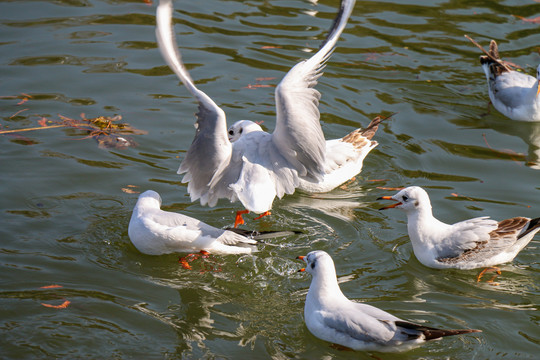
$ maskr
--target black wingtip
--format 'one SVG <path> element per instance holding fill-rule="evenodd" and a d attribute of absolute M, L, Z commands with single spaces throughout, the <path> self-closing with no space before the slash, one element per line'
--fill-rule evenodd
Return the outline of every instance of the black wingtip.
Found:
<path fill-rule="evenodd" d="M 540 217 L 538 218 L 530 219 L 529 224 L 526 230 L 518 236 L 518 239 L 522 238 L 528 234 L 536 230 L 537 232 L 538 230 L 536 229 L 540 228 Z"/>
<path fill-rule="evenodd" d="M 426 341 L 439 339 L 443 337 L 463 334 L 472 333 L 482 332 L 482 330 L 472 329 L 455 329 L 447 330 L 429 327 L 416 324 L 404 321 L 395 321 L 396 326 L 406 329 L 420 331 L 423 335 Z"/>
<path fill-rule="evenodd" d="M 426 341 L 439 339 L 443 337 L 450 336 L 465 334 L 472 333 L 482 332 L 481 330 L 473 329 L 459 329 L 447 330 L 438 329 L 434 330 L 427 330 L 423 331 L 423 335 L 425 336 Z"/>

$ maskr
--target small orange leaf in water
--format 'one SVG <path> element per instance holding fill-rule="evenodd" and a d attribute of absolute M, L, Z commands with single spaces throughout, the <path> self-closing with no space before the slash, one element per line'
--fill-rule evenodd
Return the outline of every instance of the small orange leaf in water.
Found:
<path fill-rule="evenodd" d="M 49 289 L 60 288 L 64 287 L 62 285 L 52 284 L 53 285 L 49 285 L 40 287 L 40 289 Z"/>
<path fill-rule="evenodd" d="M 127 187 L 121 188 L 122 191 L 129 194 L 136 194 L 140 193 L 140 192 L 134 189 L 138 187 L 134 185 L 127 185 Z"/>
<path fill-rule="evenodd" d="M 68 307 L 71 302 L 69 300 L 65 300 L 61 305 L 54 305 L 43 303 L 40 304 L 44 306 L 46 307 L 58 309 L 64 309 Z"/>
<path fill-rule="evenodd" d="M 455 197 L 459 197 L 460 196 L 456 193 L 451 193 L 451 195 Z"/>
<path fill-rule="evenodd" d="M 404 187 L 376 187 L 377 189 L 386 190 L 395 191 L 399 191 L 404 189 Z"/>
<path fill-rule="evenodd" d="M 280 46 L 262 46 L 261 49 L 279 49 L 283 47 Z"/>

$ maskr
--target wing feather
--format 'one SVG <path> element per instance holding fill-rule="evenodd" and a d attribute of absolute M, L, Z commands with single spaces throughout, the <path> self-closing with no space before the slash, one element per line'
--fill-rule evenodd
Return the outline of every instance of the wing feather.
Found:
<path fill-rule="evenodd" d="M 210 97 L 196 87 L 181 59 L 172 25 L 172 13 L 173 9 L 171 0 L 161 0 L 158 6 L 156 16 L 157 21 L 156 36 L 161 54 L 167 63 L 186 87 L 197 100 L 199 105 L 196 117 L 196 133 L 193 141 L 178 171 L 179 174 L 186 174 L 182 181 L 189 182 L 188 189 L 192 201 L 199 199 L 203 205 L 207 204 L 214 206 L 218 198 L 216 194 L 224 195 L 229 198 L 233 195 L 226 187 L 211 189 L 209 184 L 220 165 L 228 162 L 231 156 L 232 146 L 228 139 L 225 113 Z"/>
<path fill-rule="evenodd" d="M 449 251 L 438 260 L 442 262 L 450 263 L 465 260 L 472 261 L 476 260 L 487 259 L 509 249 L 518 241 L 520 234 L 529 223 L 530 219 L 522 217 L 517 217 L 497 222 L 486 217 L 480 217 L 453 224 L 456 230 L 454 239 L 458 240 L 457 235 L 461 234 L 459 238 L 459 246 L 455 248 L 453 252 Z"/>
<path fill-rule="evenodd" d="M 319 122 L 320 114 L 318 109 L 320 94 L 314 87 L 317 83 L 317 79 L 321 76 L 325 63 L 332 53 L 339 37 L 343 31 L 354 6 L 356 0 L 342 0 L 340 9 L 327 38 L 320 49 L 312 57 L 297 64 L 290 70 L 277 87 L 275 92 L 276 110 L 276 127 L 273 133 L 272 140 L 282 154 L 296 169 L 300 176 L 318 180 L 322 178 L 324 172 L 325 152 L 325 139 Z"/>

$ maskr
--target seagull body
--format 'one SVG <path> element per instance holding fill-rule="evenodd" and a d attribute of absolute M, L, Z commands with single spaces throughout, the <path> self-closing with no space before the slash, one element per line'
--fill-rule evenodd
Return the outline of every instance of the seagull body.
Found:
<path fill-rule="evenodd" d="M 427 327 L 402 320 L 395 316 L 382 310 L 370 305 L 351 301 L 342 293 L 338 284 L 333 259 L 325 251 L 312 251 L 306 256 L 298 257 L 306 262 L 305 270 L 312 275 L 312 281 L 306 299 L 304 311 L 305 322 L 307 327 L 313 335 L 321 339 L 356 350 L 388 352 L 404 351 L 419 346 L 429 340 L 439 339 L 446 336 L 476 332 L 480 330 L 445 330 Z"/>
<path fill-rule="evenodd" d="M 375 141 L 371 140 L 375 134 L 381 121 L 385 120 L 380 117 L 376 117 L 371 122 L 366 129 L 357 129 L 342 138 L 325 141 L 325 149 L 326 157 L 324 165 L 325 171 L 321 179 L 310 179 L 306 177 L 300 177 L 297 188 L 308 193 L 321 193 L 330 191 L 341 185 L 360 173 L 362 168 L 364 159 L 370 151 L 379 144 Z M 252 133 L 259 132 L 267 134 L 259 125 L 249 120 L 240 120 L 235 123 L 229 128 L 228 133 L 229 140 L 233 143 Z"/>
<path fill-rule="evenodd" d="M 196 87 L 182 61 L 178 51 L 172 25 L 172 5 L 170 0 L 161 0 L 157 10 L 157 27 L 156 34 L 160 50 L 166 62 L 200 104 L 196 124 L 196 135 L 177 173 L 185 174 L 182 181 L 188 183 L 188 190 L 192 201 L 200 200 L 202 205 L 215 206 L 219 198 L 226 198 L 233 202 L 240 201 L 247 210 L 265 215 L 271 209 L 274 198 L 294 193 L 300 182 L 300 178 L 319 180 L 324 176 L 326 152 L 325 141 L 320 123 L 318 105 L 320 93 L 314 89 L 325 63 L 332 53 L 354 7 L 355 0 L 343 0 L 338 14 L 326 40 L 320 49 L 310 58 L 295 65 L 280 82 L 275 91 L 276 111 L 276 127 L 272 134 L 255 131 L 233 143 L 228 140 L 225 112 L 208 96 Z"/>
<path fill-rule="evenodd" d="M 227 230 L 216 228 L 191 217 L 182 214 L 164 211 L 160 209 L 161 203 L 161 197 L 155 191 L 149 190 L 140 195 L 133 211 L 128 230 L 128 234 L 132 242 L 140 252 L 151 255 L 157 255 L 181 252 L 186 252 L 203 250 L 217 254 L 248 254 L 256 251 L 257 241 Z"/>
<path fill-rule="evenodd" d="M 487 55 L 480 57 L 480 62 L 488 83 L 488 90 L 490 99 L 495 108 L 504 115 L 514 120 L 527 121 L 540 121 L 540 88 L 539 84 L 540 80 L 540 64 L 537 68 L 536 78 L 532 76 L 513 70 L 511 64 L 500 59 L 497 43 L 491 39 L 489 52 L 487 52 L 477 43 L 467 36 L 468 38 Z"/>
<path fill-rule="evenodd" d="M 408 232 L 415 255 L 423 265 L 434 268 L 447 268 L 470 269 L 493 266 L 499 264 L 512 261 L 516 256 L 532 239 L 540 229 L 540 218 L 532 219 L 524 217 L 515 217 L 498 222 L 486 216 L 465 220 L 451 225 L 441 222 L 433 216 L 430 199 L 426 191 L 420 187 L 412 186 L 404 189 L 393 196 L 385 196 L 379 199 L 393 200 L 398 202 L 382 209 L 399 208 L 406 212 L 408 220 Z"/>

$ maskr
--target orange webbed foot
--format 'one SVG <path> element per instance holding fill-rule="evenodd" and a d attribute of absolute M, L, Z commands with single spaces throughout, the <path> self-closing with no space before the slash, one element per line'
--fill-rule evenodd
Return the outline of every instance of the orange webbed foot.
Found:
<path fill-rule="evenodd" d="M 498 284 L 493 282 L 496 277 L 500 275 L 501 275 L 501 270 L 497 267 L 487 267 L 478 274 L 477 278 L 477 282 L 480 282 L 481 278 L 483 277 L 485 273 L 490 272 L 495 272 L 495 275 L 490 278 L 490 279 L 485 282 L 490 283 L 491 283 L 494 285 L 498 285 Z"/>
<path fill-rule="evenodd" d="M 236 228 L 240 225 L 244 224 L 245 223 L 242 217 L 243 214 L 246 214 L 250 212 L 247 210 L 240 210 L 242 211 L 237 211 L 234 226 L 234 228 Z"/>
<path fill-rule="evenodd" d="M 221 266 L 214 261 L 216 260 L 211 259 L 211 256 L 209 252 L 201 249 L 199 253 L 191 253 L 184 257 L 179 257 L 179 262 L 184 269 L 188 270 L 192 270 L 192 266 L 189 263 L 198 259 L 206 259 L 201 265 L 201 274 L 209 271 L 213 271 L 217 272 L 222 271 Z"/>
<path fill-rule="evenodd" d="M 260 219 L 265 216 L 271 215 L 271 212 L 269 211 L 267 211 L 263 213 L 262 214 L 255 218 L 253 219 L 256 220 Z"/>

